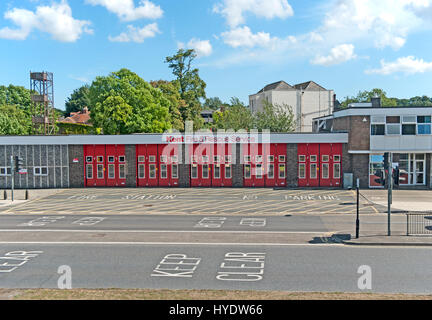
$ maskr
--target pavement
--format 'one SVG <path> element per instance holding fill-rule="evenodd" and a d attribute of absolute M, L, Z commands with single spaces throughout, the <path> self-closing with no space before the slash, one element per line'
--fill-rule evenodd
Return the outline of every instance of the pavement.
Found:
<path fill-rule="evenodd" d="M 405 213 L 412 212 L 432 212 L 432 190 L 409 190 L 397 189 L 393 191 L 392 212 Z M 380 189 L 366 189 L 360 191 L 361 195 L 378 207 L 380 207 L 380 212 L 387 212 L 388 194 L 388 190 Z"/>

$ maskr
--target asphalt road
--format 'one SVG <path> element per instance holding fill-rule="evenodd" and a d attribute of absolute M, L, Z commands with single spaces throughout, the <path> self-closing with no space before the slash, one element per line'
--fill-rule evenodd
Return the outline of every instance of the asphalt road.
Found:
<path fill-rule="evenodd" d="M 150 288 L 263 290 L 360 292 L 357 281 L 362 275 L 358 273 L 359 267 L 365 265 L 370 266 L 372 274 L 372 289 L 366 292 L 419 293 L 432 293 L 432 269 L 427 267 L 432 264 L 431 248 L 396 248 L 346 247 L 338 245 L 275 246 L 201 245 L 159 245 L 71 244 L 65 245 L 19 244 L 0 244 L 0 284 L 2 288 L 57 288 L 60 275 L 58 271 L 60 266 L 69 266 L 72 273 L 72 288 Z"/>

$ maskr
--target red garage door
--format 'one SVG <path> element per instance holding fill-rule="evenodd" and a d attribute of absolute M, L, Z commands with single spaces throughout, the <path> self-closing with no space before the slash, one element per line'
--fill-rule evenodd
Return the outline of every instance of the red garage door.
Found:
<path fill-rule="evenodd" d="M 191 187 L 211 187 L 212 183 L 211 160 L 213 153 L 213 144 L 196 144 L 189 147 L 189 153 L 191 161 Z"/>
<path fill-rule="evenodd" d="M 160 174 L 159 179 L 159 187 L 173 187 L 178 186 L 179 182 L 179 145 L 175 145 L 159 145 L 158 148 L 160 164 L 159 170 Z"/>
<path fill-rule="evenodd" d="M 337 187 L 341 186 L 341 182 L 342 168 L 341 164 L 342 156 L 342 144 L 298 144 L 298 183 L 299 187 Z"/>
<path fill-rule="evenodd" d="M 265 168 L 264 155 L 263 144 L 246 144 L 242 146 L 243 153 L 244 169 L 244 187 L 265 187 L 265 175 L 267 170 Z"/>
<path fill-rule="evenodd" d="M 122 187 L 126 186 L 126 172 L 127 168 L 126 164 L 125 147 L 124 145 L 106 145 L 106 171 L 105 169 L 106 176 L 106 185 L 110 187 Z"/>
<path fill-rule="evenodd" d="M 213 161 L 211 166 L 213 174 L 212 177 L 212 187 L 232 187 L 232 144 L 215 144 L 214 147 L 213 157 Z"/>
<path fill-rule="evenodd" d="M 287 149 L 286 144 L 270 144 L 270 152 L 265 152 L 269 154 L 264 156 L 266 170 L 265 179 L 265 187 L 271 187 L 286 186 L 286 155 Z"/>
<path fill-rule="evenodd" d="M 157 187 L 159 184 L 158 174 L 159 170 L 159 166 L 158 145 L 136 145 L 137 181 L 137 187 Z"/>
<path fill-rule="evenodd" d="M 106 169 L 106 151 L 105 153 L 106 145 L 84 145 L 84 155 L 86 164 L 85 169 L 85 187 L 106 187 L 106 177 L 105 173 Z"/>

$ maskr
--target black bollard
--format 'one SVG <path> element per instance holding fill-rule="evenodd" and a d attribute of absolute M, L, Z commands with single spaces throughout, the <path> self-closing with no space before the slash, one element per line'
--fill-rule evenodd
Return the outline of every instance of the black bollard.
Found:
<path fill-rule="evenodd" d="M 29 200 L 29 193 L 28 189 L 26 189 L 25 194 L 25 200 Z"/>
<path fill-rule="evenodd" d="M 8 191 L 4 190 L 4 200 L 7 200 L 7 192 Z"/>

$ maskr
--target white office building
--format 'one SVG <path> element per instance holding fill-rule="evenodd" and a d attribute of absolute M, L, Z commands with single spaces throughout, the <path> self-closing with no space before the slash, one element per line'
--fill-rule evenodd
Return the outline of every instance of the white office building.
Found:
<path fill-rule="evenodd" d="M 315 118 L 332 114 L 335 103 L 335 96 L 333 90 L 328 90 L 312 81 L 302 83 L 292 86 L 284 81 L 280 81 L 266 86 L 257 93 L 249 96 L 249 105 L 253 113 L 262 111 L 264 106 L 264 101 L 281 106 L 285 105 L 290 106 L 293 112 L 296 123 L 296 132 L 312 132 L 312 120 Z"/>

